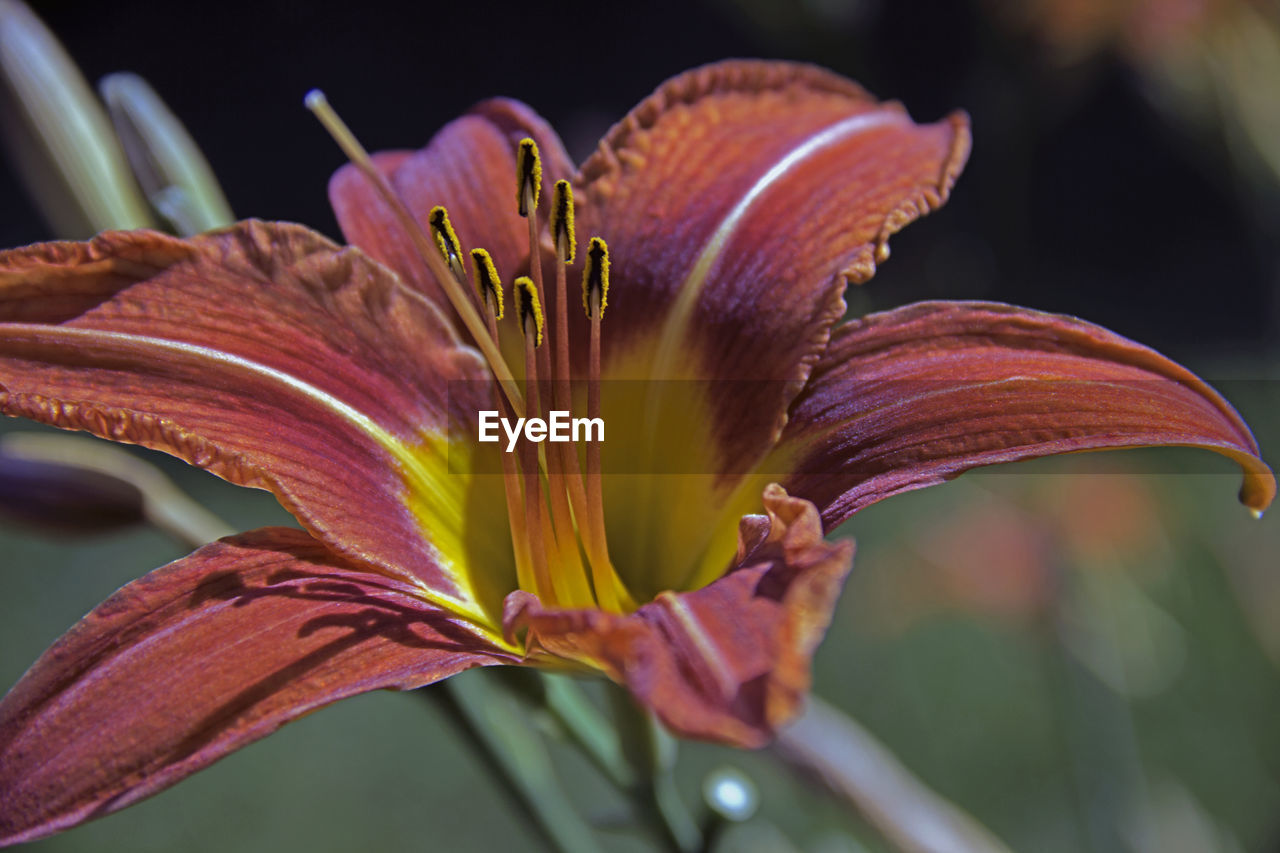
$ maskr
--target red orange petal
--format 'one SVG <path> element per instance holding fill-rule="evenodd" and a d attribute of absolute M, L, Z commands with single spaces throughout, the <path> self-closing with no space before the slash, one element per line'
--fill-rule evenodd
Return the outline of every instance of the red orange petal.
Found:
<path fill-rule="evenodd" d="M 507 630 L 526 630 L 530 649 L 603 669 L 677 734 L 743 746 L 761 746 L 796 713 L 810 685 L 810 660 L 826 629 L 843 580 L 852 565 L 853 543 L 824 543 L 819 515 L 813 504 L 788 496 L 780 487 L 770 486 L 763 495 L 768 517 L 747 517 L 741 529 L 739 565 L 720 580 L 699 590 L 681 594 L 666 592 L 628 616 L 596 611 L 545 610 L 529 593 L 514 593 L 508 600 Z"/>
<path fill-rule="evenodd" d="M 1276 483 L 1244 421 L 1226 401 L 1197 376 L 1154 351 L 1079 319 L 997 304 L 925 302 L 869 316 L 840 328 L 796 406 L 779 448 L 780 461 L 797 472 L 786 480 L 789 489 L 822 507 L 825 524 L 831 528 L 862 507 L 896 493 L 939 483 L 977 466 L 1076 451 L 1164 445 L 1192 446 L 1216 451 L 1239 463 L 1245 475 L 1240 500 L 1259 513 L 1275 498 Z"/>
<path fill-rule="evenodd" d="M 462 347 L 437 309 L 356 250 L 343 250 L 302 227 L 250 222 L 183 242 L 148 232 L 108 233 L 87 244 L 38 246 L 0 254 L 0 266 L 16 282 L 14 300 L 65 306 L 67 290 L 101 296 L 103 274 L 117 280 L 124 265 L 137 277 L 111 299 L 60 324 L 8 323 L 0 325 L 0 406 L 5 412 L 169 452 L 239 484 L 271 489 L 318 538 L 348 558 L 422 583 L 443 596 L 468 597 L 453 554 L 442 552 L 440 535 L 448 533 L 448 521 L 415 513 L 414 498 L 433 493 L 429 470 L 444 474 L 450 378 L 486 376 L 478 355 Z M 0 313 L 10 300 L 10 290 L 0 287 Z"/>
<path fill-rule="evenodd" d="M 846 280 L 865 281 L 886 255 L 889 235 L 944 201 L 968 154 L 967 118 L 959 113 L 935 124 L 917 125 L 897 103 L 879 103 L 853 82 L 813 66 L 779 62 L 731 61 L 696 69 L 669 80 L 614 127 L 581 170 L 579 231 L 605 238 L 611 250 L 613 284 L 604 347 L 605 373 L 627 378 L 756 380 L 755 391 L 714 400 L 716 425 L 725 445 L 720 470 L 743 471 L 761 455 L 782 429 L 786 409 L 845 309 L 842 296 Z M 639 363 L 627 370 L 617 366 L 630 358 Z"/>
<path fill-rule="evenodd" d="M 474 666 L 505 662 L 509 658 L 414 595 L 412 586 L 353 568 L 300 530 L 273 527 L 222 540 L 122 588 L 55 643 L 0 702 L 0 845 L 32 840 L 119 809 L 159 791 L 296 718 L 342 698 L 378 688 L 412 689 Z"/>

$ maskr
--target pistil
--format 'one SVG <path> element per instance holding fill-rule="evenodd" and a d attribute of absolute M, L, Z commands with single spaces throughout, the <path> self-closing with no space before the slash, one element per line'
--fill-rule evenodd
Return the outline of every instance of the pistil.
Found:
<path fill-rule="evenodd" d="M 413 244 L 419 256 L 431 271 L 479 347 L 517 416 L 523 414 L 524 402 L 513 376 L 474 305 L 428 237 L 385 178 L 374 165 L 366 150 L 329 104 L 322 91 L 312 89 L 303 101 L 351 161 L 369 181 L 388 206 Z"/>

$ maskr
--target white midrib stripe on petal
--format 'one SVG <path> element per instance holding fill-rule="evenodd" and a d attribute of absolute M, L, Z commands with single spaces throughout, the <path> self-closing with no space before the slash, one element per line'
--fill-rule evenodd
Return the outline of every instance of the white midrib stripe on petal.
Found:
<path fill-rule="evenodd" d="M 246 358 L 212 348 L 168 339 L 125 333 L 64 326 L 49 326 L 13 323 L 4 325 L 11 332 L 28 332 L 37 340 L 55 338 L 84 340 L 85 345 L 109 342 L 122 345 L 184 355 L 195 359 L 213 361 L 241 371 L 260 376 L 285 386 L 322 408 L 333 413 L 367 435 L 402 467 L 407 481 L 425 484 L 431 483 L 431 477 L 422 464 L 402 442 L 362 412 L 329 393 L 288 373 Z M 416 584 L 424 598 L 466 618 L 484 622 L 484 618 L 472 601 L 445 594 L 426 585 L 406 571 L 401 577 Z M 447 568 L 446 562 L 432 543 L 424 537 L 426 544 L 437 553 L 436 568 L 444 573 L 461 588 L 468 589 L 468 584 Z"/>
<path fill-rule="evenodd" d="M 802 163 L 830 147 L 864 132 L 891 124 L 906 123 L 911 120 L 903 113 L 882 108 L 844 118 L 808 136 L 760 176 L 721 221 L 707 242 L 678 291 L 674 304 L 664 322 L 650 373 L 650 390 L 644 405 L 646 432 L 650 437 L 644 456 L 651 459 L 656 451 L 655 443 L 661 418 L 662 396 L 653 390 L 661 387 L 662 381 L 678 377 L 677 368 L 688 359 L 682 348 L 692 316 L 710 271 L 723 253 L 733 234 L 754 204 L 783 177 Z M 639 496 L 636 523 L 647 529 L 651 523 L 652 497 L 647 484 L 638 487 Z"/>
<path fill-rule="evenodd" d="M 812 134 L 784 156 L 760 177 L 721 221 L 711 236 L 677 293 L 675 303 L 665 322 L 651 375 L 653 379 L 660 380 L 674 376 L 678 348 L 710 270 L 723 252 L 734 232 L 755 202 L 781 178 L 800 164 L 829 147 L 868 130 L 888 124 L 909 121 L 903 114 L 880 109 L 873 112 L 848 117 Z"/>

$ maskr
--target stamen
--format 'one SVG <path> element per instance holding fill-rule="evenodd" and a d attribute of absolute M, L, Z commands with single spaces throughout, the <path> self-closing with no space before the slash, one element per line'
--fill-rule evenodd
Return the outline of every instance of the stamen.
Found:
<path fill-rule="evenodd" d="M 567 180 L 561 180 L 556 182 L 551 224 L 553 240 L 559 259 L 566 264 L 574 264 L 576 253 L 576 245 L 574 223 L 574 203 L 571 185 Z"/>
<path fill-rule="evenodd" d="M 520 141 L 516 158 L 518 212 L 528 220 L 530 275 L 514 280 L 526 365 L 523 395 L 499 350 L 498 320 L 504 315 L 503 289 L 491 256 L 483 248 L 471 251 L 474 299 L 467 292 L 464 250 L 443 206 L 432 208 L 424 229 L 319 91 L 312 91 L 305 102 L 391 210 L 488 361 L 501 390 L 493 389 L 495 407 L 502 417 L 537 418 L 542 408 L 538 379 L 550 380 L 554 409 L 570 411 L 572 397 L 566 290 L 566 266 L 574 262 L 576 250 L 572 188 L 567 181 L 557 181 L 549 228 L 557 260 L 555 333 L 545 327 L 544 307 L 549 297 L 543 289 L 543 248 L 540 242 L 537 209 L 541 188 L 542 168 L 536 143 L 530 137 Z M 635 606 L 609 560 L 605 536 L 600 479 L 600 450 L 597 442 L 586 442 L 591 493 L 583 486 L 576 447 L 564 441 L 553 442 L 544 452 L 539 443 L 524 439 L 517 454 L 500 454 L 518 584 L 541 598 L 549 606 L 598 607 L 619 612 Z M 600 418 L 600 319 L 606 300 L 608 261 L 603 241 L 594 239 L 584 284 L 584 301 L 593 327 L 588 407 L 593 418 Z M 542 346 L 546 334 L 555 334 L 555 355 Z M 584 549 L 591 565 L 589 577 L 579 548 Z"/>
<path fill-rule="evenodd" d="M 531 138 L 525 137 L 519 144 L 517 156 L 517 174 L 518 178 L 517 197 L 518 212 L 523 217 L 529 216 L 531 210 L 536 209 L 540 195 L 542 180 L 542 169 L 536 142 Z"/>
<path fill-rule="evenodd" d="M 462 252 L 458 238 L 449 220 L 447 210 L 442 206 L 436 206 L 430 211 L 429 222 L 439 248 L 442 255 L 448 264 L 455 278 L 460 282 L 465 282 L 466 278 L 461 256 Z"/>
<path fill-rule="evenodd" d="M 539 473 L 537 445 L 527 440 L 521 444 L 521 466 L 523 474 L 526 525 L 530 541 L 534 580 L 532 591 L 547 604 L 554 606 L 560 601 L 548 563 L 547 547 L 549 540 L 554 541 L 550 533 Z M 538 417 L 540 413 L 537 358 L 535 351 L 542 341 L 543 329 L 542 311 L 536 288 L 530 278 L 521 276 L 514 280 L 512 286 L 517 296 L 520 326 L 525 345 L 525 389 L 528 418 Z"/>
<path fill-rule="evenodd" d="M 576 252 L 574 233 L 574 208 L 571 187 L 566 180 L 556 182 L 551 227 L 557 257 L 560 262 L 556 264 L 555 342 L 554 398 L 557 409 L 567 411 L 572 409 L 571 373 L 566 298 L 566 265 L 572 262 Z M 561 489 L 567 486 L 575 510 L 580 518 L 585 508 L 585 494 L 581 482 L 576 449 L 570 443 L 558 447 L 559 462 L 558 471 L 565 473 Z"/>
<path fill-rule="evenodd" d="M 620 611 L 634 609 L 634 603 L 609 559 L 603 505 L 600 447 L 597 442 L 586 442 L 586 496 L 584 518 L 585 539 L 601 553 L 601 567 L 597 569 L 597 559 L 592 559 L 595 583 L 602 607 Z M 592 237 L 583 273 L 583 301 L 590 323 L 587 406 L 588 419 L 601 418 L 601 325 L 609 284 L 609 261 L 607 244 L 600 237 Z"/>
<path fill-rule="evenodd" d="M 594 236 L 591 240 L 583 275 L 583 304 L 587 317 L 595 321 L 601 320 L 607 305 L 607 296 L 609 285 L 609 270 L 610 264 L 607 245 L 604 240 Z"/>
<path fill-rule="evenodd" d="M 532 591 L 536 589 L 536 580 L 533 572 L 532 551 L 524 509 L 520 473 L 514 457 L 508 453 L 500 453 L 505 496 L 518 582 L 520 588 Z M 497 321 L 503 317 L 503 291 L 496 268 L 489 253 L 482 248 L 472 249 L 473 268 L 476 284 L 485 312 L 488 329 L 495 342 L 500 341 Z M 495 405 L 501 417 L 508 418 L 511 414 L 500 392 L 494 388 Z"/>
<path fill-rule="evenodd" d="M 517 185 L 518 213 L 528 221 L 529 273 L 539 300 L 544 298 L 541 250 L 538 237 L 537 206 L 541 191 L 542 169 L 537 146 L 533 139 L 525 137 L 519 144 L 517 151 Z M 538 366 L 544 379 L 554 379 L 549 352 L 541 349 L 538 354 Z"/>
<path fill-rule="evenodd" d="M 535 510 L 528 508 L 530 489 L 535 487 L 538 506 L 536 512 L 542 526 L 533 539 L 535 575 L 541 570 L 537 548 L 551 546 L 553 560 L 546 567 L 546 579 L 538 581 L 541 589 L 550 591 L 554 596 L 546 601 L 572 607 L 591 607 L 595 603 L 578 550 L 577 538 L 565 494 L 562 477 L 549 465 L 548 481 L 551 511 L 548 517 L 542 497 L 536 464 L 538 450 L 530 443 L 522 464 L 526 471 L 525 485 L 528 522 L 532 526 Z M 541 305 L 534 282 L 527 277 L 519 277 L 513 283 L 519 298 L 521 327 L 526 343 L 526 397 L 531 418 L 536 417 L 540 409 L 536 348 L 541 344 L 544 324 Z M 561 448 L 569 445 L 557 442 L 554 447 Z M 542 563 L 547 563 L 543 553 Z"/>
<path fill-rule="evenodd" d="M 559 603 L 548 564 L 547 543 L 548 537 L 546 513 L 538 470 L 536 446 L 526 441 L 520 451 L 522 476 L 524 483 L 524 523 L 530 549 L 529 553 L 532 565 L 531 579 L 521 582 L 521 587 L 531 591 L 547 604 L 553 607 Z"/>
<path fill-rule="evenodd" d="M 512 284 L 519 297 L 519 316 L 522 332 L 527 338 L 532 334 L 534 338 L 534 347 L 540 347 L 543 340 L 544 318 L 540 300 L 534 283 L 528 276 L 520 276 Z"/>
<path fill-rule="evenodd" d="M 373 164 L 367 152 L 332 108 L 321 90 L 311 90 L 303 102 L 317 118 L 353 164 L 364 174 L 387 204 L 413 243 L 419 255 L 431 271 L 482 352 L 517 416 L 523 415 L 524 402 L 513 376 L 475 307 L 437 250 L 384 177 Z"/>
<path fill-rule="evenodd" d="M 566 265 L 571 264 L 576 256 L 576 242 L 574 228 L 574 206 L 571 186 L 567 180 L 557 181 L 552 209 L 551 230 L 557 256 L 556 273 L 555 351 L 555 381 L 553 390 L 557 409 L 570 410 L 572 401 L 567 299 Z M 583 485 L 576 448 L 568 443 L 558 447 L 560 478 L 553 477 L 553 496 L 559 483 L 561 494 L 566 490 L 583 533 L 583 543 L 590 565 L 597 598 L 604 609 L 617 611 L 621 609 L 616 589 L 620 586 L 609 560 L 606 541 L 601 533 L 602 527 L 586 523 L 590 515 L 590 499 Z M 561 515 L 569 515 L 566 506 L 561 509 Z"/>
<path fill-rule="evenodd" d="M 580 499 L 574 506 L 584 506 L 585 493 L 577 473 L 576 453 L 568 443 L 557 443 L 545 456 L 552 515 L 555 527 L 562 539 L 555 578 L 567 589 L 586 594 L 584 604 L 591 604 L 592 600 L 577 552 L 574 518 L 565 494 L 576 495 Z M 517 154 L 517 193 L 521 202 L 519 212 L 527 218 L 531 283 L 530 289 L 540 300 L 544 297 L 541 247 L 538 238 L 537 204 L 540 193 L 542 173 L 537 147 L 532 139 L 521 140 Z M 536 354 L 538 371 L 544 378 L 555 381 L 559 364 L 553 366 L 548 348 L 542 348 Z M 560 392 L 553 387 L 554 408 L 569 411 L 568 401 L 562 399 Z M 567 346 L 567 335 L 557 326 L 557 347 Z M 571 470 L 574 476 L 566 477 L 565 470 Z M 567 378 L 567 358 L 564 374 Z"/>
<path fill-rule="evenodd" d="M 586 505 L 586 494 L 582 484 L 576 447 L 573 443 L 559 443 L 549 450 L 551 464 L 548 465 L 550 492 L 563 573 L 570 578 L 572 589 L 585 596 L 586 605 L 595 606 L 596 600 L 592 594 L 579 550 L 579 541 L 575 517 L 582 518 Z M 557 295 L 554 338 L 555 352 L 553 399 L 557 410 L 572 412 L 572 397 L 570 378 L 569 339 L 565 306 L 565 264 L 571 263 L 576 253 L 572 190 L 568 181 L 562 180 L 556 183 L 551 214 L 551 231 L 558 260 L 562 262 L 556 265 Z M 588 561 L 593 550 L 588 547 Z"/>
<path fill-rule="evenodd" d="M 503 470 L 504 488 L 510 530 L 512 538 L 517 580 L 520 589 L 536 592 L 538 588 L 533 565 L 533 552 L 531 540 L 528 530 L 528 518 L 524 509 L 520 477 L 520 473 L 512 454 L 501 453 Z M 506 417 L 509 410 L 503 403 L 499 395 L 495 394 L 501 415 Z"/>
<path fill-rule="evenodd" d="M 482 302 L 495 322 L 491 328 L 491 333 L 497 340 L 496 321 L 504 318 L 504 298 L 503 289 L 491 256 L 485 249 L 478 248 L 471 251 L 474 284 Z"/>

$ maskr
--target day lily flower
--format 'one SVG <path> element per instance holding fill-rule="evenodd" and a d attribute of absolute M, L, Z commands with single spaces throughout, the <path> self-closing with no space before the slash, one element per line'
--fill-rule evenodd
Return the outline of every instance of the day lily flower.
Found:
<path fill-rule="evenodd" d="M 56 643 L 0 702 L 0 843 L 30 840 L 134 803 L 323 704 L 374 688 L 413 689 L 477 665 L 522 664 L 607 674 L 679 734 L 758 746 L 795 713 L 809 685 L 808 665 L 852 560 L 851 542 L 826 543 L 822 535 L 874 500 L 945 480 L 978 465 L 1079 450 L 1173 443 L 1215 449 L 1242 465 L 1245 504 L 1261 513 L 1276 484 L 1240 416 L 1199 378 L 1148 349 L 1076 319 L 987 303 L 926 303 L 842 323 L 845 283 L 870 278 L 893 232 L 944 202 L 969 150 L 963 114 L 924 126 L 829 71 L 788 63 L 726 62 L 676 76 L 635 108 L 576 170 L 552 130 L 523 104 L 491 99 L 444 128 L 424 150 L 363 157 L 330 114 L 326 119 L 357 163 L 335 174 L 330 193 L 350 249 L 297 225 L 250 221 L 185 240 L 146 231 L 105 233 L 88 243 L 49 243 L 0 253 L 0 405 L 6 413 L 169 452 L 235 483 L 272 490 L 304 529 L 268 528 L 225 538 L 122 588 Z M 601 416 L 609 431 L 603 444 L 522 446 L 513 455 L 458 433 L 484 409 L 526 417 L 555 408 Z"/>

